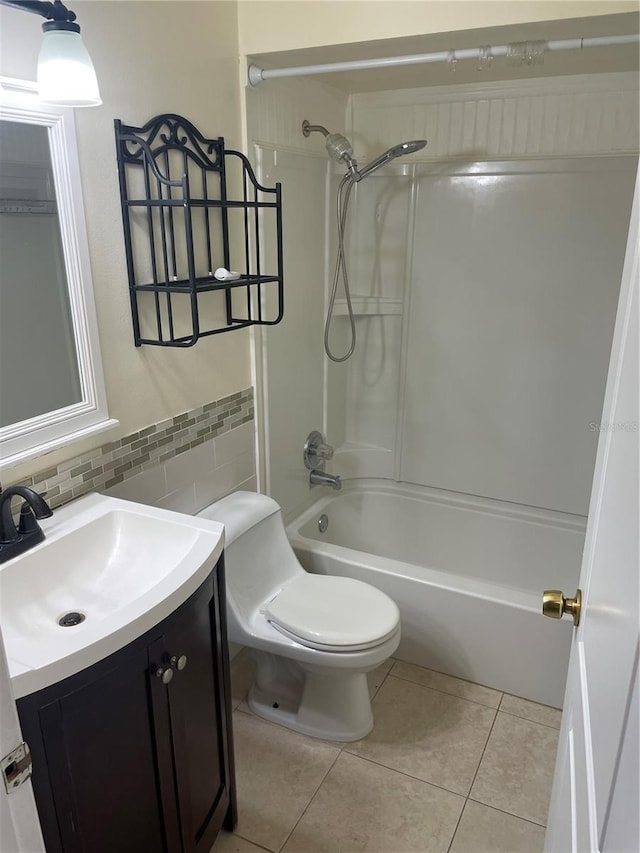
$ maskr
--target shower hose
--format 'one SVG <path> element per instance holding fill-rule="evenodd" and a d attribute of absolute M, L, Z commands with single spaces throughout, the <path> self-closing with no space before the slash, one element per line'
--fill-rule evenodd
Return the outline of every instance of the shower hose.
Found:
<path fill-rule="evenodd" d="M 324 345 L 327 356 L 334 362 L 340 363 L 349 359 L 354 351 L 356 343 L 356 331 L 349 284 L 344 243 L 349 201 L 355 181 L 348 172 L 342 179 L 338 188 L 336 213 L 337 217 L 338 247 L 334 277 L 327 314 L 324 333 Z M 337 356 L 331 351 L 329 340 L 335 302 L 341 273 L 345 295 L 350 326 L 351 342 L 347 352 L 341 356 Z"/>

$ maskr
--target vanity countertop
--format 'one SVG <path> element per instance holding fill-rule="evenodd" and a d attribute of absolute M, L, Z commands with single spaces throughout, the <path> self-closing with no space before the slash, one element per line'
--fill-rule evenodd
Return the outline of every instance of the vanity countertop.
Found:
<path fill-rule="evenodd" d="M 40 544 L 0 566 L 0 622 L 15 699 L 19 698 L 64 679 L 110 655 L 149 630 L 180 606 L 203 583 L 222 553 L 225 527 L 217 522 L 92 493 L 61 508 L 40 524 L 47 538 Z M 63 628 L 58 621 L 68 613 L 85 617 L 77 624 Z"/>

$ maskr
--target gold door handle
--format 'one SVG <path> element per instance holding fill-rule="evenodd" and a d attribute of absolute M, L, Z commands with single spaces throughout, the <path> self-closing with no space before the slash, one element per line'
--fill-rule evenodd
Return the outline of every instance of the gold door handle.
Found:
<path fill-rule="evenodd" d="M 558 590 L 548 590 L 544 591 L 543 596 L 542 613 L 546 616 L 553 618 L 560 619 L 564 613 L 572 614 L 574 626 L 579 625 L 582 602 L 582 594 L 580 589 L 577 590 L 574 598 L 565 598 L 562 591 Z"/>

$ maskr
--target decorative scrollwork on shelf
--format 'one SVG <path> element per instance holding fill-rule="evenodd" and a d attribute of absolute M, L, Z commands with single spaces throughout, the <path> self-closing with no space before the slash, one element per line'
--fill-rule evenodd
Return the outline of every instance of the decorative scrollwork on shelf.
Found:
<path fill-rule="evenodd" d="M 133 127 L 116 120 L 115 127 L 125 246 L 135 345 L 192 347 L 200 338 L 254 325 L 275 325 L 283 316 L 283 258 L 281 188 L 261 186 L 248 159 L 242 152 L 225 149 L 223 138 L 207 139 L 190 121 L 173 113 L 154 117 L 142 127 Z M 200 300 L 221 299 L 224 313 L 200 310 Z M 234 188 L 237 198 L 228 198 L 227 183 Z M 267 233 L 276 250 L 267 251 Z M 270 258 L 268 271 L 263 267 L 266 257 Z M 237 239 L 230 241 L 232 230 Z"/>
<path fill-rule="evenodd" d="M 121 124 L 121 133 L 127 135 L 122 144 L 122 156 L 126 162 L 143 164 L 145 157 L 142 143 L 146 144 L 148 155 L 155 161 L 159 171 L 163 171 L 157 162 L 162 155 L 172 150 L 180 151 L 200 167 L 208 170 L 219 171 L 221 167 L 221 160 L 224 143 L 221 139 L 209 139 L 203 136 L 193 124 L 183 117 L 173 114 L 165 114 L 151 120 L 140 129 Z M 171 176 L 166 174 L 165 178 L 169 180 Z"/>

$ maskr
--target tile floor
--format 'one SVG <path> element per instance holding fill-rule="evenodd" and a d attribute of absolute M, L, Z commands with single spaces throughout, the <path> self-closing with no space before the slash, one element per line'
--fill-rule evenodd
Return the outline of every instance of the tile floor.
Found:
<path fill-rule="evenodd" d="M 312 739 L 252 716 L 245 701 L 253 670 L 245 650 L 232 664 L 232 678 L 239 820 L 235 834 L 222 832 L 211 853 L 354 853 L 360 851 L 383 853 L 436 853 L 535 853 L 542 850 L 561 711 L 393 659 L 369 674 L 375 722 L 373 733 L 360 741 L 344 745 Z"/>

